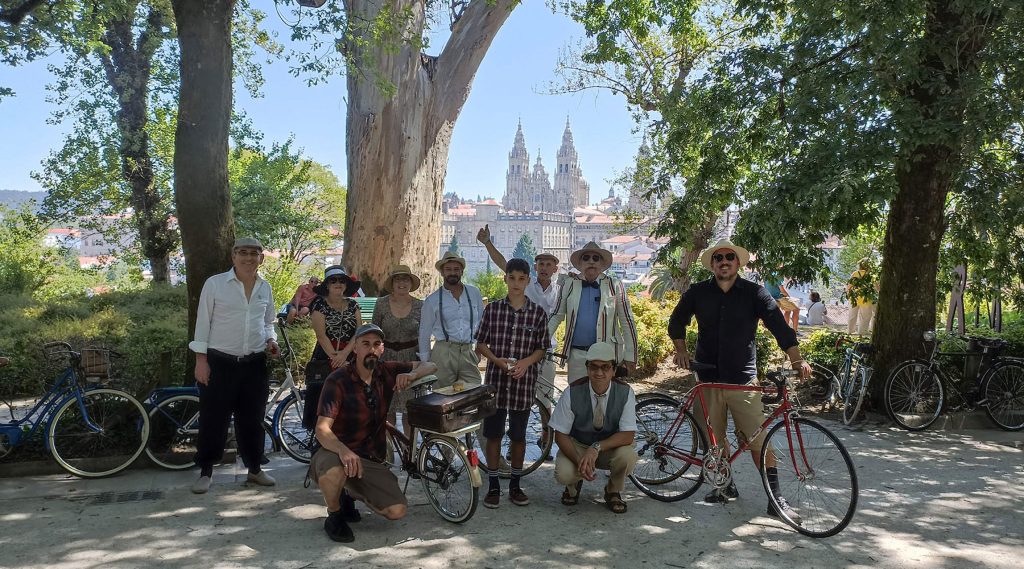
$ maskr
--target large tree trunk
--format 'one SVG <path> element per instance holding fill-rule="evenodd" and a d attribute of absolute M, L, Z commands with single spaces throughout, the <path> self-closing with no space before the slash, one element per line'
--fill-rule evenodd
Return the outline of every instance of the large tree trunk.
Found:
<path fill-rule="evenodd" d="M 181 82 L 174 162 L 175 179 L 174 186 L 180 231 L 185 258 L 189 307 L 189 338 L 193 338 L 198 300 L 203 284 L 209 276 L 231 267 L 230 253 L 234 237 L 227 168 L 229 127 L 232 105 L 232 70 L 231 23 L 234 0 L 174 0 L 173 5 L 178 31 Z"/>
<path fill-rule="evenodd" d="M 699 262 L 699 258 L 704 249 L 708 247 L 713 232 L 714 226 L 721 214 L 711 213 L 705 219 L 704 225 L 698 229 L 692 234 L 690 242 L 691 248 L 683 252 L 680 259 L 678 268 L 680 272 L 679 277 L 675 278 L 673 288 L 681 293 L 685 292 L 692 283 L 690 273 L 691 266 L 695 263 Z"/>
<path fill-rule="evenodd" d="M 122 176 L 131 189 L 129 201 L 134 211 L 134 219 L 143 256 L 149 261 L 154 282 L 167 282 L 169 278 L 169 257 L 177 243 L 175 232 L 171 228 L 169 208 L 156 186 L 147 129 L 152 58 L 166 36 L 163 30 L 164 15 L 159 8 L 151 7 L 145 24 L 135 43 L 135 4 L 130 4 L 125 11 L 107 22 L 103 40 L 110 52 L 100 56 L 109 85 L 119 104 L 116 118 L 119 133 Z"/>
<path fill-rule="evenodd" d="M 905 359 L 922 355 L 921 332 L 936 327 L 936 279 L 940 246 L 946 227 L 944 216 L 946 199 L 962 168 L 964 152 L 972 152 L 978 143 L 965 127 L 964 115 L 977 84 L 978 58 L 998 15 L 966 13 L 954 0 L 933 0 L 927 7 L 920 70 L 904 70 L 908 77 L 904 87 L 906 108 L 895 114 L 908 113 L 902 131 L 909 142 L 895 163 L 898 192 L 892 203 L 885 236 L 878 308 L 873 338 L 878 350 L 874 363 L 877 380 L 870 383 L 875 402 L 880 401 L 884 380 L 895 365 Z"/>
<path fill-rule="evenodd" d="M 347 145 L 348 191 L 343 265 L 361 277 L 366 294 L 374 295 L 394 264 L 405 263 L 424 279 L 424 290 L 430 290 L 437 281 L 433 265 L 440 248 L 441 213 L 440 208 L 452 132 L 482 58 L 516 2 L 512 0 L 472 0 L 452 29 L 452 34 L 439 57 L 426 56 L 407 45 L 396 51 L 393 44 L 346 42 L 346 48 L 352 62 L 348 72 Z M 385 3 L 393 14 L 412 13 L 411 33 L 418 38 L 424 26 L 424 3 L 420 0 L 391 0 Z M 367 0 L 345 0 L 349 22 L 374 22 L 383 4 Z M 392 95 L 381 90 L 382 82 L 395 87 Z"/>

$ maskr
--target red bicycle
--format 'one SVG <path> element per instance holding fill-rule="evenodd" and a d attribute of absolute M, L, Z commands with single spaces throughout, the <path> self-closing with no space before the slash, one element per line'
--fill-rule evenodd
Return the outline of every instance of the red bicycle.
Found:
<path fill-rule="evenodd" d="M 794 511 L 779 510 L 780 518 L 799 533 L 812 537 L 829 537 L 843 530 L 853 517 L 858 502 L 858 480 L 851 458 L 839 439 L 820 423 L 800 416 L 790 400 L 789 378 L 798 375 L 795 371 L 783 370 L 767 374 L 772 385 L 739 385 L 716 383 L 699 383 L 686 395 L 683 403 L 666 393 L 653 393 L 638 397 L 636 447 L 640 458 L 630 479 L 644 493 L 658 500 L 669 502 L 681 500 L 693 494 L 705 481 L 722 490 L 731 482 L 731 464 L 749 448 L 749 442 L 768 429 L 760 455 L 760 473 L 763 485 L 771 503 L 784 496 Z M 762 402 L 768 405 L 777 405 L 757 431 L 746 437 L 739 436 L 732 455 L 728 455 L 713 430 L 705 410 L 703 417 L 707 438 L 695 419 L 693 407 L 699 400 L 704 411 L 704 391 L 708 389 L 724 389 L 762 393 Z M 774 461 L 778 472 L 779 487 L 778 496 L 770 487 L 765 466 Z M 698 369 L 711 367 L 693 362 Z"/>

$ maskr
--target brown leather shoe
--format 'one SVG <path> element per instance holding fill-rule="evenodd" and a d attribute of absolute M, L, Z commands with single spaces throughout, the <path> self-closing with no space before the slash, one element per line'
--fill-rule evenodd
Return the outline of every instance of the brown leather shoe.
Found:
<path fill-rule="evenodd" d="M 518 506 L 525 506 L 530 503 L 529 499 L 525 492 L 521 488 L 515 487 L 517 488 L 510 488 L 509 493 L 509 498 L 512 503 Z"/>

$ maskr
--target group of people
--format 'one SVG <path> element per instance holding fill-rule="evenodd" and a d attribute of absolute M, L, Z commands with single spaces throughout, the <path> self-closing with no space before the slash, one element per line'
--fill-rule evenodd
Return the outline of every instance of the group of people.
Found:
<path fill-rule="evenodd" d="M 636 370 L 637 331 L 624 284 L 607 273 L 613 255 L 592 241 L 570 255 L 571 272 L 559 273 L 560 259 L 547 252 L 532 259 L 506 259 L 493 245 L 486 225 L 477 235 L 497 266 L 503 267 L 508 296 L 484 304 L 480 289 L 462 281 L 467 262 L 455 253 L 446 253 L 435 264 L 443 284 L 421 301 L 411 295 L 422 281 L 404 264 L 393 268 L 383 285 L 387 295 L 378 298 L 371 322 L 363 323 L 351 294 L 360 286 L 340 265 L 326 268 L 322 282 L 309 280 L 316 297 L 307 304 L 317 343 L 307 371 L 307 382 L 322 381 L 320 397 L 311 396 L 318 448 L 308 470 L 323 495 L 329 513 L 323 527 L 330 539 L 345 542 L 354 540 L 350 524 L 362 518 L 354 502 L 361 501 L 388 520 L 405 516 L 406 500 L 387 464 L 385 421 L 404 411 L 407 384 L 430 373 L 439 377 L 434 388 L 453 387 L 456 392 L 486 383 L 495 387 L 497 412 L 482 423 L 488 485 L 484 506 L 498 509 L 502 494 L 498 475 L 502 439 L 510 439 L 508 501 L 519 507 L 531 502 L 521 483 L 527 423 L 536 394 L 552 400 L 556 360 L 565 361 L 569 383 L 552 410 L 550 424 L 558 449 L 554 469 L 565 506 L 577 505 L 584 481 L 595 481 L 597 469 L 611 472 L 602 494 L 609 511 L 622 515 L 629 507 L 620 494 L 637 461 L 635 394 L 624 378 Z M 196 378 L 200 386 L 201 418 L 196 460 L 201 472 L 191 491 L 204 494 L 210 487 L 213 465 L 222 455 L 229 418 L 235 414 L 239 452 L 252 483 L 269 486 L 276 483 L 261 467 L 263 405 L 268 394 L 266 356 L 278 353 L 273 323 L 275 313 L 269 284 L 257 274 L 264 250 L 256 239 L 236 240 L 230 270 L 209 278 L 203 287 L 192 350 L 196 352 Z M 667 327 L 676 348 L 674 361 L 683 369 L 691 366 L 684 332 L 694 316 L 699 324 L 695 359 L 716 369 L 701 373 L 701 381 L 744 384 L 756 376 L 754 335 L 758 322 L 765 322 L 794 367 L 807 377 L 811 370 L 800 357 L 795 332 L 788 326 L 778 305 L 765 288 L 738 276 L 750 253 L 724 239 L 706 250 L 700 260 L 715 276 L 684 291 Z M 721 397 L 706 397 L 712 427 L 724 433 L 727 411 L 732 413 L 738 429 L 752 434 L 764 417 L 760 399 L 742 392 L 722 391 Z M 739 497 L 733 485 L 706 497 L 717 503 Z M 781 500 L 768 506 L 770 516 L 790 506 Z M 773 465 L 768 465 L 769 484 L 778 484 Z M 757 458 L 763 434 L 750 445 Z M 556 342 L 555 333 L 565 323 L 563 343 Z M 477 366 L 487 360 L 483 378 Z"/>

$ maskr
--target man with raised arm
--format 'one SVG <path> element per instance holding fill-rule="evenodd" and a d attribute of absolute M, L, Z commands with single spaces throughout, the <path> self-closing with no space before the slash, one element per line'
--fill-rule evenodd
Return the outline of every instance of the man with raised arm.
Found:
<path fill-rule="evenodd" d="M 208 277 L 202 289 L 198 306 L 194 339 L 188 346 L 196 354 L 195 375 L 200 393 L 200 419 L 195 461 L 200 468 L 200 476 L 191 488 L 193 493 L 204 494 L 210 489 L 213 467 L 222 458 L 231 416 L 235 415 L 236 441 L 239 454 L 248 470 L 247 482 L 263 486 L 274 486 L 275 480 L 260 468 L 264 445 L 263 417 L 269 392 L 266 351 L 275 356 L 279 354 L 274 323 L 276 313 L 271 287 L 257 272 L 264 259 L 262 244 L 254 238 L 239 238 L 234 243 L 232 254 L 233 269 Z"/>
<path fill-rule="evenodd" d="M 700 262 L 714 274 L 709 280 L 695 283 L 683 293 L 670 318 L 668 332 L 676 348 L 675 363 L 685 370 L 691 368 L 691 358 L 686 345 L 686 328 L 695 315 L 698 326 L 695 363 L 704 364 L 697 370 L 700 381 L 744 385 L 756 380 L 756 331 L 759 320 L 772 333 L 781 349 L 786 353 L 794 370 L 799 370 L 803 377 L 809 377 L 811 369 L 800 355 L 796 333 L 786 322 L 782 312 L 770 293 L 762 286 L 738 276 L 739 269 L 749 263 L 750 255 L 748 251 L 726 239 L 722 239 L 701 253 Z M 704 389 L 703 394 L 709 420 L 725 457 L 731 456 L 726 431 L 727 411 L 732 414 L 738 437 L 746 439 L 759 429 L 765 418 L 760 393 L 754 391 L 715 389 Z M 704 498 L 710 503 L 726 502 L 739 496 L 735 483 L 731 480 L 724 490 L 715 489 Z M 800 518 L 783 497 L 768 505 L 767 515 L 779 518 L 778 510 L 787 510 L 790 518 L 799 523 Z M 769 451 L 766 461 L 767 478 L 775 494 L 779 496 L 779 483 L 774 454 Z M 758 467 L 765 433 L 749 441 L 752 456 Z M 704 414 L 697 402 L 696 416 L 701 418 Z M 697 420 L 698 426 L 706 431 L 703 420 Z"/>
<path fill-rule="evenodd" d="M 475 336 L 482 318 L 483 304 L 480 290 L 462 281 L 466 260 L 452 252 L 447 252 L 435 265 L 443 279 L 443 286 L 425 298 L 422 306 L 418 340 L 420 361 L 432 361 L 438 367 L 436 388 L 454 386 L 467 389 L 481 385 L 482 380 L 479 368 L 480 357 L 475 351 Z M 431 337 L 435 341 L 431 347 Z"/>
<path fill-rule="evenodd" d="M 354 359 L 328 376 L 321 393 L 315 434 L 321 446 L 310 460 L 309 476 L 319 487 L 327 506 L 328 514 L 324 527 L 329 539 L 340 542 L 350 542 L 355 539 L 348 522 L 358 522 L 361 517 L 354 505 L 353 499 L 361 500 L 386 519 L 397 520 L 405 516 L 407 502 L 396 477 L 387 466 L 386 422 L 389 407 L 396 391 L 403 389 L 413 381 L 436 371 L 437 367 L 429 362 L 381 362 L 385 338 L 380 328 L 373 324 L 364 324 L 357 329 L 352 340 Z M 351 497 L 341 495 L 344 491 Z"/>

